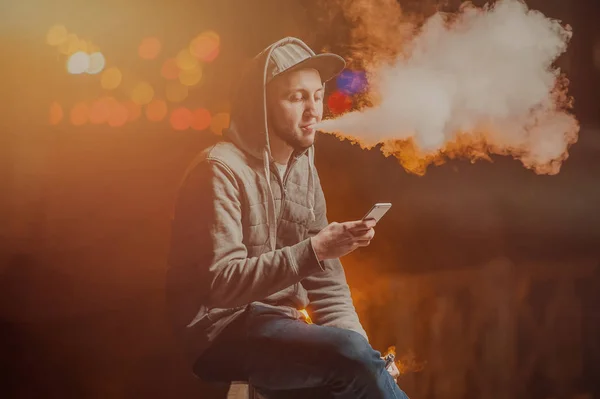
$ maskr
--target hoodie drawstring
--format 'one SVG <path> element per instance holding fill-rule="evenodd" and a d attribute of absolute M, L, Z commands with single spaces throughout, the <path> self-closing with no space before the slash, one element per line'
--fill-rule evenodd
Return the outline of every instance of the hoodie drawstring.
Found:
<path fill-rule="evenodd" d="M 263 159 L 265 176 L 267 184 L 267 212 L 269 232 L 269 236 L 268 238 L 270 243 L 271 251 L 274 251 L 276 248 L 277 226 L 277 218 L 275 212 L 275 203 L 274 196 L 272 192 L 271 184 L 270 179 L 270 157 L 268 149 L 265 149 Z"/>
<path fill-rule="evenodd" d="M 309 170 L 308 179 L 307 201 L 309 205 L 310 217 L 310 221 L 311 223 L 315 221 L 314 204 L 315 204 L 314 175 L 314 147 L 310 147 L 308 151 L 308 166 Z"/>

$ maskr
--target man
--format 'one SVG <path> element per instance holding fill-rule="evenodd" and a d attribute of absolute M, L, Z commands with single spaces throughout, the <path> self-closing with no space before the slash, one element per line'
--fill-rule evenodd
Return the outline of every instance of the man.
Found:
<path fill-rule="evenodd" d="M 344 69 L 345 61 L 335 54 L 316 55 L 306 44 L 296 38 L 286 38 L 271 45 L 257 56 L 241 81 L 232 105 L 231 123 L 223 141 L 202 152 L 187 170 L 175 208 L 170 258 L 168 297 L 176 325 L 182 327 L 182 339 L 186 341 L 194 361 L 194 372 L 203 379 L 215 381 L 247 380 L 254 386 L 275 395 L 299 393 L 303 398 L 311 388 L 335 398 L 407 398 L 392 378 L 399 373 L 394 365 L 387 371 L 379 352 L 372 349 L 357 316 L 339 257 L 368 244 L 374 235 L 374 221 L 357 221 L 327 224 L 325 199 L 314 164 L 315 124 L 321 120 L 323 112 L 324 84 Z M 306 309 L 315 324 L 308 324 L 300 309 Z"/>

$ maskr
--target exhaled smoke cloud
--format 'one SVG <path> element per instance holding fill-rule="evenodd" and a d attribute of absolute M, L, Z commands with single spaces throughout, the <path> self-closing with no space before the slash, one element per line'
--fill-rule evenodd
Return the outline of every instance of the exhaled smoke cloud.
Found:
<path fill-rule="evenodd" d="M 499 0 L 493 6 L 478 8 L 468 3 L 455 15 L 436 13 L 424 23 L 416 36 L 409 42 L 390 39 L 386 54 L 395 56 L 392 61 L 364 60 L 369 74 L 371 107 L 322 122 L 319 130 L 357 141 L 366 148 L 383 142 L 382 151 L 387 155 L 395 155 L 408 170 L 422 174 L 430 162 L 438 163 L 445 158 L 464 157 L 472 159 L 487 158 L 489 154 L 512 155 L 537 173 L 550 174 L 558 173 L 561 163 L 568 157 L 568 147 L 576 141 L 579 129 L 578 123 L 569 112 L 571 105 L 567 90 L 568 82 L 552 64 L 566 49 L 571 34 L 570 29 L 536 11 L 530 10 L 518 0 Z M 353 14 L 363 6 L 365 15 L 369 15 L 369 1 L 353 2 Z M 356 31 L 369 32 L 365 22 L 378 23 L 366 17 L 359 20 Z M 400 12 L 390 12 L 389 18 L 400 18 Z M 379 25 L 391 25 L 387 21 Z M 381 46 L 379 36 L 376 43 Z"/>

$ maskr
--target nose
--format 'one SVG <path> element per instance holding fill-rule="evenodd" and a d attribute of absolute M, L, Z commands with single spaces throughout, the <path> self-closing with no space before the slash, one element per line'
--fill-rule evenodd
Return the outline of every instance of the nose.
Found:
<path fill-rule="evenodd" d="M 313 118 L 318 118 L 319 116 L 319 102 L 314 100 L 315 99 L 308 99 L 305 103 L 304 117 L 308 119 Z"/>

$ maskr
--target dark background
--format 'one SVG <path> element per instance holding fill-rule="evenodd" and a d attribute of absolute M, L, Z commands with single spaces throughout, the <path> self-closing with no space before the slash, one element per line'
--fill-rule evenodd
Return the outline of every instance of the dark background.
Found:
<path fill-rule="evenodd" d="M 298 35 L 316 49 L 327 47 L 347 56 L 347 25 L 342 17 L 324 26 L 317 11 L 336 8 L 318 1 L 174 1 L 167 3 L 59 0 L 50 4 L 40 1 L 3 2 L 0 6 L 0 43 L 2 47 L 0 117 L 0 369 L 3 397 L 28 398 L 132 398 L 208 397 L 204 385 L 194 379 L 175 354 L 176 345 L 163 318 L 163 290 L 169 234 L 169 218 L 179 179 L 193 155 L 219 138 L 210 132 L 175 132 L 165 123 L 139 121 L 117 129 L 101 126 L 72 127 L 66 122 L 53 127 L 47 124 L 48 105 L 55 100 L 67 105 L 99 95 L 98 86 L 66 74 L 63 60 L 43 41 L 48 28 L 58 22 L 99 44 L 114 62 L 152 80 L 160 65 L 136 60 L 136 47 L 143 36 L 158 35 L 173 53 L 202 30 L 213 29 L 221 35 L 221 54 L 205 72 L 203 87 L 187 100 L 190 106 L 204 105 L 213 112 L 225 111 L 231 83 L 245 60 L 284 35 Z M 580 136 L 558 176 L 537 176 L 513 159 L 494 157 L 493 162 L 452 161 L 429 169 L 422 178 L 405 172 L 396 160 L 327 136 L 318 137 L 317 162 L 328 202 L 330 220 L 341 221 L 361 217 L 374 202 L 393 202 L 393 208 L 378 227 L 377 238 L 371 246 L 343 259 L 359 312 L 374 346 L 381 351 L 394 344 L 403 353 L 411 351 L 424 366 L 421 371 L 408 370 L 399 381 L 411 397 L 600 398 L 600 210 L 600 60 L 592 55 L 600 51 L 599 2 L 586 0 L 537 1 L 526 3 L 573 26 L 574 36 L 561 64 L 570 79 L 576 114 L 581 124 Z M 427 15 L 437 8 L 453 11 L 457 3 L 401 2 L 407 11 Z M 499 342 L 493 353 L 483 342 Z M 456 379 L 444 379 L 453 370 Z M 490 313 L 496 322 L 487 322 Z"/>

